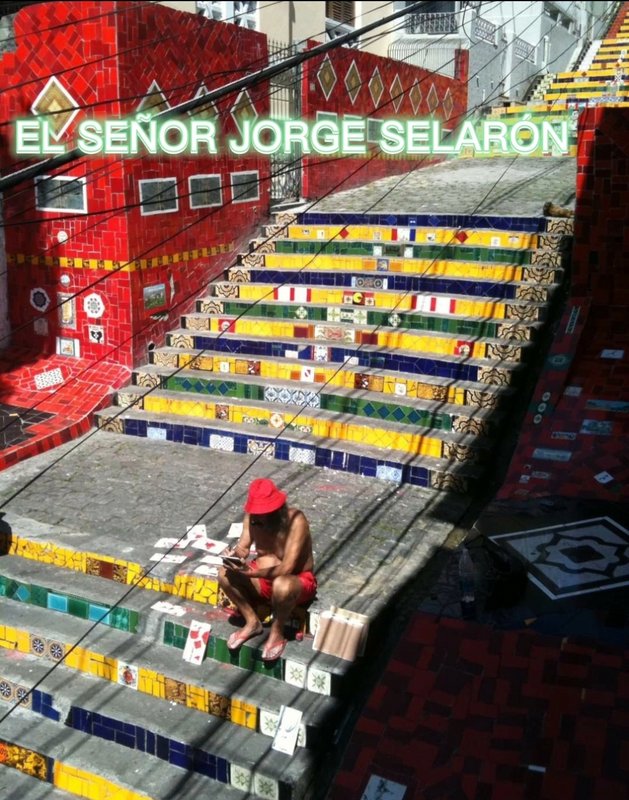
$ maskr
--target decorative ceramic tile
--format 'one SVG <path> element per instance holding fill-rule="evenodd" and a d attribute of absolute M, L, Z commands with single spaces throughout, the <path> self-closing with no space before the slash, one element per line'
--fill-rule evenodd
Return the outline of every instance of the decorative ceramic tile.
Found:
<path fill-rule="evenodd" d="M 47 82 L 31 106 L 31 112 L 36 115 L 45 115 L 52 138 L 58 142 L 78 112 L 78 105 L 66 88 L 54 75 Z"/>
<path fill-rule="evenodd" d="M 451 491 L 461 493 L 465 493 L 467 490 L 467 480 L 462 476 L 450 473 L 437 473 L 433 472 L 430 476 L 430 485 L 435 489 Z"/>
<path fill-rule="evenodd" d="M 352 62 L 345 76 L 345 85 L 349 97 L 353 106 L 359 93 L 363 82 L 355 61 Z"/>
<path fill-rule="evenodd" d="M 284 678 L 285 682 L 291 685 L 302 688 L 306 686 L 307 668 L 304 664 L 287 659 L 285 661 L 285 669 Z"/>
<path fill-rule="evenodd" d="M 279 714 L 265 709 L 260 709 L 259 714 L 259 722 L 260 732 L 266 736 L 273 737 L 276 732 L 279 718 Z"/>
<path fill-rule="evenodd" d="M 370 93 L 374 108 L 377 108 L 385 89 L 378 67 L 376 67 L 368 84 Z"/>
<path fill-rule="evenodd" d="M 452 114 L 454 103 L 451 92 L 450 87 L 448 87 L 445 94 L 443 99 L 442 106 L 444 110 L 445 116 L 445 120 L 449 120 Z"/>
<path fill-rule="evenodd" d="M 63 643 L 53 640 L 47 640 L 47 655 L 51 660 L 56 661 L 61 661 L 65 654 L 65 646 Z"/>
<path fill-rule="evenodd" d="M 64 379 L 60 368 L 41 372 L 34 376 L 35 387 L 39 390 L 51 387 L 63 383 Z"/>
<path fill-rule="evenodd" d="M 313 352 L 313 360 L 319 362 L 327 362 L 329 359 L 329 348 L 323 345 L 314 345 Z"/>
<path fill-rule="evenodd" d="M 629 531 L 608 517 L 600 517 L 554 526 L 491 536 L 493 541 L 510 549 L 527 563 L 529 577 L 550 599 L 557 600 L 573 596 L 618 588 L 629 584 Z"/>
<path fill-rule="evenodd" d="M 404 98 L 405 91 L 398 74 L 396 74 L 392 82 L 389 90 L 391 95 L 393 105 L 396 112 L 398 112 L 400 106 Z"/>
<path fill-rule="evenodd" d="M 105 327 L 98 325 L 88 325 L 88 340 L 92 343 L 101 345 L 106 343 L 105 338 Z"/>
<path fill-rule="evenodd" d="M 181 705 L 186 705 L 186 684 L 175 679 L 167 677 L 165 677 L 164 682 L 165 699 L 169 701 L 175 702 Z"/>
<path fill-rule="evenodd" d="M 437 92 L 434 83 L 432 83 L 427 97 L 427 106 L 430 113 L 433 114 L 436 110 L 439 104 L 439 100 Z"/>
<path fill-rule="evenodd" d="M 4 678 L 0 678 L 0 699 L 10 703 L 14 702 L 15 698 L 16 687 L 14 683 Z"/>
<path fill-rule="evenodd" d="M 317 79 L 326 100 L 328 100 L 337 82 L 337 76 L 329 57 L 327 54 L 317 73 Z"/>
<path fill-rule="evenodd" d="M 402 479 L 402 469 L 394 466 L 381 464 L 376 466 L 376 478 L 396 483 L 401 483 Z"/>
<path fill-rule="evenodd" d="M 137 690 L 138 686 L 138 667 L 130 664 L 127 664 L 123 661 L 118 661 L 117 672 L 117 683 L 126 687 Z"/>
<path fill-rule="evenodd" d="M 291 446 L 289 448 L 289 461 L 296 463 L 311 465 L 315 465 L 315 459 L 316 455 L 314 449 L 310 449 Z"/>
<path fill-rule="evenodd" d="M 419 82 L 416 78 L 408 94 L 413 110 L 414 114 L 417 115 L 418 110 L 421 103 L 422 97 L 422 93 L 419 84 Z M 429 102 L 429 109 L 431 112 L 435 109 L 430 109 L 430 100 Z M 434 92 L 434 84 L 431 87 Z"/>
<path fill-rule="evenodd" d="M 268 442 L 252 439 L 247 439 L 247 453 L 254 456 L 260 456 L 270 460 L 274 458 L 275 454 L 275 446 L 273 442 Z"/>
<path fill-rule="evenodd" d="M 47 292 L 42 288 L 35 288 L 30 290 L 30 303 L 32 307 L 41 312 L 46 311 L 50 305 L 50 298 Z"/>
<path fill-rule="evenodd" d="M 254 121 L 258 118 L 258 113 L 252 100 L 247 90 L 242 89 L 236 101 L 230 111 L 232 117 L 241 133 L 243 132 L 242 123 L 246 120 Z"/>
<path fill-rule="evenodd" d="M 230 436 L 224 436 L 216 434 L 210 434 L 210 448 L 227 452 L 234 452 L 234 437 Z"/>
<path fill-rule="evenodd" d="M 278 781 L 272 778 L 254 772 L 253 783 L 253 794 L 263 800 L 279 800 L 280 794 L 280 789 Z"/>
<path fill-rule="evenodd" d="M 331 694 L 331 676 L 329 672 L 311 666 L 308 668 L 307 675 L 307 681 L 306 685 L 308 690 L 318 694 L 330 696 Z"/>
<path fill-rule="evenodd" d="M 86 295 L 83 301 L 83 308 L 86 315 L 89 319 L 94 319 L 102 317 L 105 311 L 105 306 L 101 296 L 96 293 L 91 293 Z"/>
<path fill-rule="evenodd" d="M 231 763 L 230 766 L 230 784 L 241 791 L 246 792 L 250 792 L 253 784 L 253 776 L 251 770 L 241 766 Z"/>

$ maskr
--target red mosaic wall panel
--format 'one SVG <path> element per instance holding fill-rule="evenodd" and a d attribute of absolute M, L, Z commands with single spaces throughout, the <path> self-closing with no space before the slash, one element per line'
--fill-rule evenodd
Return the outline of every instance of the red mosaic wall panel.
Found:
<path fill-rule="evenodd" d="M 465 113 L 467 105 L 467 90 L 465 79 L 467 72 L 467 51 L 457 51 L 457 78 L 454 79 L 397 61 L 348 48 L 339 48 L 305 63 L 302 84 L 302 114 L 305 119 L 315 120 L 317 111 L 374 118 L 427 118 L 433 113 L 435 117 L 455 126 L 458 118 Z M 374 159 L 371 152 L 366 158 L 335 157 L 323 158 L 319 156 L 304 159 L 304 197 L 315 198 L 324 194 L 342 182 L 343 189 L 361 185 L 378 178 L 400 173 L 432 163 L 436 160 L 420 156 L 410 159 L 379 154 Z M 359 76 L 354 79 L 357 89 L 353 100 L 346 84 L 347 74 Z M 329 68 L 324 66 L 328 59 L 336 78 L 325 84 Z M 382 94 L 378 98 L 376 71 L 382 85 Z"/>
<path fill-rule="evenodd" d="M 86 178 L 88 215 L 36 211 L 32 183 L 26 183 L 7 193 L 5 201 L 7 252 L 11 261 L 8 279 L 14 344 L 30 346 L 45 352 L 54 351 L 57 334 L 80 340 L 81 356 L 99 358 L 115 347 L 111 357 L 129 366 L 145 361 L 148 341 L 160 342 L 210 280 L 234 259 L 234 252 L 269 210 L 268 158 L 229 158 L 219 143 L 219 156 L 115 158 L 85 158 L 57 170 L 55 174 Z M 134 114 L 141 99 L 155 80 L 171 106 L 193 97 L 202 84 L 209 90 L 232 81 L 267 62 L 266 38 L 260 34 L 152 4 L 137 3 L 69 2 L 28 6 L 15 17 L 16 49 L 0 60 L 0 79 L 6 88 L 0 97 L 2 120 L 31 116 L 30 107 L 54 73 L 81 109 L 64 134 L 62 142 L 71 142 L 78 123 L 87 116 L 117 117 Z M 176 178 L 178 211 L 145 216 L 139 211 L 139 179 Z M 73 329 L 59 328 L 56 293 L 73 293 L 96 280 L 105 311 L 100 319 L 88 319 L 83 312 L 84 295 L 76 298 Z M 188 176 L 219 173 L 223 188 L 223 207 L 196 209 L 190 207 Z M 230 174 L 240 171 L 258 171 L 261 181 L 258 201 L 231 203 Z M 217 103 L 221 138 L 238 132 L 230 112 L 238 96 L 230 95 Z M 16 165 L 11 143 L 12 127 L 7 124 L 0 133 L 4 171 L 13 171 Z M 259 116 L 268 116 L 268 86 L 262 85 L 250 91 L 251 100 Z M 163 285 L 165 302 L 157 307 L 146 307 L 144 287 Z M 30 303 L 31 289 L 43 288 L 52 302 L 39 313 Z M 127 272 L 123 266 L 134 259 L 159 259 L 159 265 Z M 48 334 L 34 332 L 34 317 L 45 315 L 48 321 Z M 100 344 L 91 339 L 88 324 L 104 327 Z M 77 266 L 77 259 L 94 259 L 105 263 Z M 57 237 L 61 231 L 66 238 L 62 244 Z M 61 286 L 62 273 L 70 282 Z"/>

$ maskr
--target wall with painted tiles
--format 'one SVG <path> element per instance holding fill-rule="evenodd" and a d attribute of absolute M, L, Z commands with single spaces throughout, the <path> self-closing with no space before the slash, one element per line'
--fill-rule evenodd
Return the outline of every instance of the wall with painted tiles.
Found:
<path fill-rule="evenodd" d="M 457 75 L 454 79 L 397 61 L 350 48 L 339 48 L 305 63 L 303 69 L 302 92 L 302 117 L 315 121 L 318 112 L 380 119 L 391 118 L 425 118 L 431 115 L 446 122 L 450 128 L 467 109 L 467 52 L 458 51 L 456 62 Z M 348 158 L 314 156 L 304 159 L 303 179 L 304 197 L 313 198 L 320 196 L 342 182 L 343 189 L 361 185 L 384 176 L 401 173 L 426 165 L 434 160 L 422 156 L 412 159 L 370 154 L 366 157 Z"/>
<path fill-rule="evenodd" d="M 87 214 L 36 210 L 33 184 L 28 182 L 7 193 L 5 207 L 9 294 L 14 344 L 94 359 L 106 356 L 128 365 L 145 362 L 148 343 L 160 342 L 212 277 L 230 262 L 269 208 L 268 158 L 229 158 L 219 144 L 219 155 L 84 158 L 56 171 L 56 175 L 84 180 Z M 31 116 L 34 102 L 41 113 L 55 100 L 58 108 L 79 107 L 58 135 L 61 143 L 70 142 L 80 121 L 87 116 L 118 117 L 136 113 L 144 95 L 151 94 L 151 102 L 166 108 L 233 80 L 266 63 L 266 40 L 263 35 L 151 4 L 68 2 L 36 5 L 21 10 L 15 18 L 16 48 L 0 60 L 0 78 L 7 89 L 0 100 L 2 120 Z M 239 115 L 268 115 L 268 87 L 262 84 L 247 95 L 230 95 L 204 114 L 217 117 L 223 135 L 236 134 Z M 175 209 L 146 214 L 140 207 L 140 180 L 166 180 L 175 186 Z M 194 175 L 219 175 L 222 204 L 192 208 L 188 178 Z M 254 198 L 239 197 L 243 190 L 231 191 L 231 175 L 246 171 L 262 181 Z M 11 126 L 2 132 L 3 157 L 14 167 L 18 160 L 11 156 Z M 56 309 L 57 303 L 78 292 L 82 293 Z M 59 83 L 49 83 L 54 72 Z"/>

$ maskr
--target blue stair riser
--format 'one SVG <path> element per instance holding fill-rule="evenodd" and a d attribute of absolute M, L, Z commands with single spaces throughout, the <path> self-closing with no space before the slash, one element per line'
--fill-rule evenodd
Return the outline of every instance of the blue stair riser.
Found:
<path fill-rule="evenodd" d="M 349 358 L 358 358 L 358 367 L 384 369 L 395 372 L 400 372 L 474 382 L 478 381 L 479 370 L 484 367 L 462 363 L 455 363 L 443 360 L 418 356 L 401 356 L 394 351 L 383 353 L 372 353 L 360 350 L 356 347 L 336 347 L 323 340 L 317 345 L 299 346 L 299 340 L 295 339 L 290 343 L 263 341 L 255 341 L 223 337 L 211 338 L 191 333 L 194 349 L 199 350 L 264 357 L 294 358 L 321 363 L 343 363 Z M 328 347 L 328 357 L 326 362 L 317 361 L 315 357 L 315 347 Z"/>
<path fill-rule="evenodd" d="M 516 300 L 517 286 L 512 284 L 440 278 L 429 278 L 406 274 L 381 272 L 385 282 L 373 288 L 402 292 L 428 292 L 440 294 L 480 297 L 508 300 Z M 365 273 L 340 272 L 335 270 L 319 271 L 277 270 L 269 268 L 261 269 L 247 268 L 250 282 L 276 285 L 291 284 L 357 288 L 364 290 L 373 290 L 366 279 Z"/>
<path fill-rule="evenodd" d="M 169 441 L 255 456 L 265 445 L 271 445 L 266 453 L 279 460 L 302 463 L 360 475 L 425 487 L 430 486 L 430 470 L 424 467 L 403 464 L 394 458 L 382 459 L 348 453 L 337 447 L 294 444 L 290 441 L 246 433 L 228 433 L 223 429 L 179 423 L 171 423 L 123 418 L 124 434 L 146 438 L 161 438 Z"/>
<path fill-rule="evenodd" d="M 431 227 L 492 229 L 535 233 L 546 231 L 546 219 L 542 217 L 481 216 L 448 214 L 397 215 L 391 214 L 329 213 L 315 213 L 300 214 L 295 224 L 304 225 L 376 225 L 391 227 Z M 414 241 L 414 231 L 411 230 L 411 236 Z"/>

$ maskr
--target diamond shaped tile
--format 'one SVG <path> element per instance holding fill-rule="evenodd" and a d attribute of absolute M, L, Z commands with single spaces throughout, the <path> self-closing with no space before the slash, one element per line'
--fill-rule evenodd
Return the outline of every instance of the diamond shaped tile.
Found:
<path fill-rule="evenodd" d="M 427 103 L 428 109 L 431 114 L 435 111 L 439 104 L 439 100 L 437 92 L 433 83 L 431 86 L 427 98 Z"/>
<path fill-rule="evenodd" d="M 345 85 L 352 104 L 354 104 L 361 88 L 362 81 L 357 67 L 355 61 L 353 61 L 348 70 L 345 77 Z"/>
<path fill-rule="evenodd" d="M 409 92 L 409 98 L 414 112 L 416 115 L 419 109 L 422 98 L 422 93 L 419 84 L 418 80 L 416 79 L 411 88 Z"/>
<path fill-rule="evenodd" d="M 168 102 L 157 82 L 154 80 L 151 84 L 148 90 L 138 106 L 136 111 L 140 111 L 156 113 L 166 110 L 170 107 Z"/>
<path fill-rule="evenodd" d="M 461 243 L 463 243 L 469 238 L 468 235 L 465 231 L 458 231 L 454 236 L 454 238 L 458 240 Z"/>
<path fill-rule="evenodd" d="M 443 98 L 442 103 L 446 120 L 450 119 L 453 109 L 454 103 L 451 92 L 449 86 Z"/>
<path fill-rule="evenodd" d="M 218 118 L 218 112 L 214 103 L 210 101 L 209 102 L 201 105 L 189 111 L 188 113 L 196 118 L 208 119 L 214 121 Z M 194 98 L 202 97 L 208 94 L 208 90 L 204 84 L 201 84 L 194 96 Z"/>
<path fill-rule="evenodd" d="M 326 56 L 317 73 L 317 79 L 327 101 L 328 100 L 337 82 L 337 76 L 329 57 Z"/>
<path fill-rule="evenodd" d="M 377 66 L 369 82 L 369 89 L 374 106 L 377 108 L 380 100 L 384 92 L 384 85 Z"/>
<path fill-rule="evenodd" d="M 31 112 L 36 115 L 47 115 L 51 136 L 56 140 L 60 139 L 78 112 L 78 105 L 67 90 L 56 77 L 51 77 L 35 100 L 31 107 Z"/>
<path fill-rule="evenodd" d="M 396 112 L 398 111 L 402 103 L 404 96 L 403 86 L 398 74 L 396 74 L 392 82 L 389 90 L 391 95 L 393 105 Z"/>
<path fill-rule="evenodd" d="M 231 109 L 231 114 L 240 132 L 243 133 L 242 122 L 248 119 L 253 121 L 258 117 L 258 113 L 246 89 L 243 89 Z"/>

